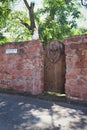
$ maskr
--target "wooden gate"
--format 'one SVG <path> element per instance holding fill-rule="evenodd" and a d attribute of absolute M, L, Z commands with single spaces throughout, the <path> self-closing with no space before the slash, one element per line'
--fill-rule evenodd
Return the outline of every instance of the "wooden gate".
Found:
<path fill-rule="evenodd" d="M 45 80 L 44 85 L 45 83 L 45 91 L 49 91 L 53 92 L 64 93 L 65 91 L 65 57 L 64 48 L 64 44 L 59 41 L 53 41 L 51 42 L 46 46 L 45 51 L 45 68 L 44 72 L 45 71 L 44 73 L 45 77 L 44 75 L 45 79 L 43 80 Z"/>

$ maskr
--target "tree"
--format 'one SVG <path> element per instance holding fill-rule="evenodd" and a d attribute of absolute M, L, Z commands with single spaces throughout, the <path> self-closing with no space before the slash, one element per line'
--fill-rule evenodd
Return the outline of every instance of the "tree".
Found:
<path fill-rule="evenodd" d="M 76 21 L 80 16 L 80 12 L 78 11 L 78 7 L 81 5 L 75 0 L 54 0 L 56 1 L 50 0 L 43 0 L 43 8 L 39 10 L 35 13 L 34 12 L 34 5 L 36 5 L 32 2 L 29 4 L 27 0 L 23 0 L 26 7 L 28 11 L 29 16 L 26 22 L 26 18 L 21 17 L 22 16 L 19 11 L 19 13 L 16 13 L 18 12 L 12 13 L 13 16 L 17 16 L 14 21 L 15 23 L 16 21 L 16 25 L 22 26 L 26 27 L 21 29 L 28 30 L 29 32 L 29 34 L 33 34 L 34 28 L 36 27 L 35 22 L 36 20 L 38 24 L 38 26 L 40 38 L 44 44 L 46 44 L 51 40 L 56 39 L 63 40 L 64 38 L 65 37 L 73 34 L 73 33 L 72 29 L 76 27 L 77 26 Z M 6 23 L 4 27 L 7 26 L 8 26 L 8 31 L 10 28 L 10 32 L 11 30 L 9 25 L 10 25 L 14 26 L 11 24 L 11 16 L 10 17 L 10 21 L 9 23 L 7 19 L 8 17 L 6 16 L 10 16 L 4 14 L 5 19 Z M 17 39 L 13 38 L 17 41 L 22 39 L 23 38 L 19 38 L 24 35 L 24 34 L 27 35 L 25 32 L 23 35 L 18 30 L 18 35 Z M 18 0 L 8 0 L 7 3 L 8 3 L 7 6 L 9 10 L 9 5 L 11 5 L 11 2 L 16 1 Z M 5 5 L 5 0 L 1 0 L 1 3 L 2 1 Z M 41 20 L 39 19 L 43 16 L 44 16 L 43 20 Z M 5 10 L 5 14 L 6 12 L 5 8 L 4 9 L 3 13 Z M 14 25 L 15 29 L 17 27 Z M 8 11 L 10 12 L 10 10 Z M 22 15 L 24 16 L 24 17 L 26 16 Z"/>
<path fill-rule="evenodd" d="M 76 19 L 80 17 L 80 13 L 77 8 L 77 7 L 81 6 L 74 0 L 68 3 L 64 3 L 66 2 L 63 0 L 54 0 L 56 1 L 50 0 L 44 0 L 43 7 L 43 9 L 38 10 L 38 14 L 40 14 L 39 18 L 42 14 L 45 17 L 42 22 L 38 22 L 39 26 L 39 30 L 40 38 L 46 45 L 50 40 L 60 39 L 58 40 L 63 40 L 64 38 L 65 37 L 72 34 L 71 30 L 77 26 L 76 21 Z"/>
<path fill-rule="evenodd" d="M 21 19 L 20 20 L 21 23 L 27 28 L 28 28 L 29 32 L 31 30 L 33 34 L 33 32 L 35 27 L 36 27 L 35 23 L 34 14 L 34 4 L 35 6 L 34 2 L 31 2 L 30 5 L 28 4 L 27 0 L 23 0 L 28 10 L 29 14 L 30 21 L 30 25 L 25 22 Z"/>
<path fill-rule="evenodd" d="M 3 34 L 2 31 L 3 27 L 4 29 L 6 25 L 6 20 L 9 14 L 10 10 L 10 8 L 8 2 L 4 0 L 3 1 L 1 0 L 0 3 L 0 42 L 2 43 L 6 41 L 7 41 L 7 40 Z"/>
<path fill-rule="evenodd" d="M 87 7 L 87 0 L 80 0 L 82 6 L 83 6 Z M 71 0 L 65 0 L 66 4 L 67 3 L 71 2 Z"/>
<path fill-rule="evenodd" d="M 11 11 L 10 7 L 12 3 L 16 1 L 17 0 L 10 0 L 4 1 L 6 0 L 1 0 L 0 3 L 1 7 L 0 5 L 1 9 L 0 7 L 1 15 L 1 19 L 0 21 L 1 25 L 0 29 L 1 28 L 0 30 L 3 30 L 1 29 L 6 27 L 8 31 L 9 29 L 9 31 L 13 30 L 13 28 L 15 28 L 14 31 L 15 29 L 14 33 L 15 32 L 17 36 L 16 38 L 14 37 L 13 36 L 13 40 L 17 41 L 23 39 L 27 39 L 25 35 L 27 34 L 27 35 L 29 34 L 30 36 L 30 33 L 33 34 L 34 28 L 37 26 L 35 26 L 34 11 L 34 3 L 32 2 L 31 1 L 30 6 L 27 1 L 28 0 L 23 0 L 25 5 L 26 5 L 27 8 L 29 13 L 29 21 L 31 22 L 27 23 L 24 19 L 23 17 L 23 20 L 20 16 L 20 12 L 17 12 L 13 13 L 12 14 Z M 0 39 L 2 38 L 1 44 L 3 41 L 7 41 L 3 39 L 6 39 L 4 35 L 3 37 L 3 33 L 1 31 Z M 16 29 L 16 24 L 17 26 L 21 23 L 22 24 L 21 26 L 20 24 L 20 29 L 18 27 L 17 30 Z M 13 14 L 13 18 L 15 18 L 14 20 L 15 24 L 12 23 L 13 19 L 12 20 L 12 16 Z M 26 27 L 28 30 L 28 31 L 25 29 L 22 25 Z M 9 18 L 9 12 L 10 14 L 11 12 L 11 15 L 10 16 Z M 24 30 L 23 32 L 23 27 L 24 29 L 25 31 Z M 10 26 L 12 25 L 13 27 Z M 22 29 L 22 30 L 21 32 L 20 30 L 21 30 Z M 24 32 L 25 32 L 25 33 L 21 33 Z M 18 20 L 19 18 L 19 22 Z M 22 27 L 21 29 L 21 27 L 22 26 Z M 20 31 L 20 34 L 19 32 Z"/>
<path fill-rule="evenodd" d="M 26 17 L 26 13 L 22 11 L 21 12 L 19 11 L 13 11 L 15 12 L 11 12 L 9 15 L 8 19 L 6 23 L 7 30 L 6 31 L 8 35 L 9 33 L 9 39 L 12 41 L 16 41 L 17 42 L 23 40 L 21 41 L 28 40 L 31 38 L 31 33 L 24 25 L 20 23 L 20 19 L 23 19 L 21 20 L 25 21 L 26 24 L 30 24 L 30 22 L 27 16 Z"/>

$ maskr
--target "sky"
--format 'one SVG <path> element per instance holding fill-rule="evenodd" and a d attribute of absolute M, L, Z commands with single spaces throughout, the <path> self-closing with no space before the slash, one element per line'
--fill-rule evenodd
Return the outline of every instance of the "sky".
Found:
<path fill-rule="evenodd" d="M 23 7 L 25 9 L 24 3 L 23 0 L 18 0 L 18 1 L 15 6 L 14 9 L 17 10 L 23 10 Z M 26 0 L 29 1 L 35 1 L 35 9 L 41 8 L 42 6 L 42 1 L 44 0 Z"/>
<path fill-rule="evenodd" d="M 84 26 L 82 27 L 87 27 L 87 9 L 85 9 L 82 5 L 82 8 L 80 8 L 81 13 L 82 13 L 84 17 L 83 21 L 82 19 L 77 20 L 77 23 L 79 27 Z M 20 2 L 16 3 L 16 4 L 14 8 L 16 10 L 24 10 L 25 12 L 26 9 L 24 5 L 24 4 L 23 0 L 17 0 Z M 37 10 L 37 9 L 42 7 L 42 1 L 44 0 L 28 0 L 31 1 L 35 1 L 35 10 Z"/>
<path fill-rule="evenodd" d="M 82 20 L 77 20 L 78 24 L 78 26 L 82 26 L 87 27 L 87 8 L 86 10 L 83 6 L 80 10 L 84 17 L 84 20 L 80 19 Z"/>

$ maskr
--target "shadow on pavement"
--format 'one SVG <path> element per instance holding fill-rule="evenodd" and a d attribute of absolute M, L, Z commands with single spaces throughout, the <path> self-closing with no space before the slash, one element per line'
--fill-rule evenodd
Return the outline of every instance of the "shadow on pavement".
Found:
<path fill-rule="evenodd" d="M 0 94 L 0 130 L 83 130 L 81 129 L 86 130 L 87 128 L 87 109 L 83 107 L 75 106 L 65 103 L 55 103 L 50 101 L 46 101 L 29 97 L 27 97 L 16 95 Z"/>

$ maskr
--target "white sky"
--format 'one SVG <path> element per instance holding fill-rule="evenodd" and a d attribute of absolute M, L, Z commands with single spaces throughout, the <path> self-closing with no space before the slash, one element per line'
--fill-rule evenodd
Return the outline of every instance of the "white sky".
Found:
<path fill-rule="evenodd" d="M 80 19 L 82 20 L 77 20 L 78 24 L 78 26 L 82 26 L 87 27 L 87 8 L 86 10 L 83 6 L 80 10 L 84 17 L 84 20 Z"/>
<path fill-rule="evenodd" d="M 23 10 L 23 7 L 25 10 L 25 6 L 23 0 L 19 0 L 16 4 L 17 5 L 13 8 L 16 10 Z M 30 2 L 31 1 L 35 1 L 35 9 L 43 7 L 42 6 L 42 0 L 26 0 Z"/>
<path fill-rule="evenodd" d="M 82 5 L 82 8 L 80 10 L 83 15 L 83 16 L 86 18 L 82 20 L 81 18 L 81 20 L 77 20 L 78 26 L 82 26 L 87 27 L 87 9 L 85 9 Z M 25 10 L 27 8 L 25 8 L 23 0 L 19 0 L 19 1 L 14 8 L 16 10 Z M 30 2 L 31 1 L 35 1 L 35 10 L 42 7 L 42 1 L 44 0 L 27 0 Z"/>

